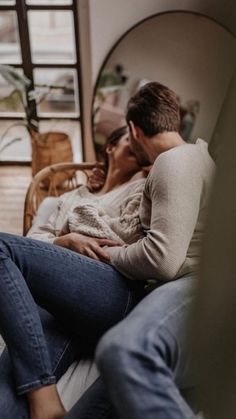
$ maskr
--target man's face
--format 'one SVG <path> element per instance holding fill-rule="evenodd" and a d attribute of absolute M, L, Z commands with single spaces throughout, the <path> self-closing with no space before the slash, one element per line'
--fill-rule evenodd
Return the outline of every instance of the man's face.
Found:
<path fill-rule="evenodd" d="M 129 141 L 130 147 L 132 151 L 136 156 L 136 158 L 140 166 L 146 166 L 150 165 L 150 162 L 147 155 L 144 150 L 140 143 L 135 139 L 131 128 L 129 128 Z"/>

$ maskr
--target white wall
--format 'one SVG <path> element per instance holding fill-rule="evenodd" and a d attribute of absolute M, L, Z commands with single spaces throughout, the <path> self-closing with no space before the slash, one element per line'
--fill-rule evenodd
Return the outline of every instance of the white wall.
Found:
<path fill-rule="evenodd" d="M 220 25 L 205 17 L 187 13 L 172 13 L 159 16 L 145 22 L 130 32 L 126 38 L 121 41 L 108 61 L 107 68 L 113 68 L 115 64 L 122 64 L 130 76 L 127 85 L 124 90 L 122 109 L 124 109 L 135 82 L 143 78 L 153 81 L 158 81 L 172 88 L 180 97 L 183 104 L 188 100 L 198 100 L 200 104 L 200 109 L 191 138 L 200 137 L 210 141 L 226 93 L 236 64 L 236 42 L 234 37 Z"/>
<path fill-rule="evenodd" d="M 234 146 L 234 151 L 232 155 L 233 159 L 235 159 L 236 145 L 236 140 L 231 141 L 232 137 L 235 137 L 235 125 L 236 103 L 236 71 L 233 76 L 226 95 L 225 100 L 223 104 L 222 109 L 217 122 L 213 136 L 213 141 L 219 145 L 219 152 L 221 152 L 222 148 L 229 146 L 233 148 Z"/>
<path fill-rule="evenodd" d="M 80 29 L 81 49 L 83 56 L 84 67 L 82 77 L 82 81 L 84 94 L 83 113 L 84 130 L 85 154 L 87 160 L 92 160 L 94 156 L 90 119 L 91 121 L 92 86 L 95 82 L 102 64 L 107 54 L 117 40 L 130 28 L 135 24 L 147 17 L 157 13 L 173 10 L 183 10 L 194 11 L 205 14 L 218 20 L 222 23 L 226 25 L 236 34 L 235 19 L 236 4 L 235 0 L 227 0 L 227 4 L 221 0 L 78 0 L 79 10 L 78 19 L 80 22 Z"/>
<path fill-rule="evenodd" d="M 235 0 L 227 0 L 227 4 L 221 0 L 89 0 L 90 14 L 91 40 L 92 70 L 93 82 L 95 81 L 102 63 L 109 50 L 122 34 L 135 24 L 146 17 L 156 13 L 171 10 L 189 10 L 204 13 L 226 24 L 236 33 L 235 16 L 236 3 Z"/>

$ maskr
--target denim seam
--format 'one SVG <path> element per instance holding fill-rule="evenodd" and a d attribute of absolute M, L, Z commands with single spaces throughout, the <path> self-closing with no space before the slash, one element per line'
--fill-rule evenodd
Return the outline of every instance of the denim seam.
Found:
<path fill-rule="evenodd" d="M 181 305 L 180 305 L 166 315 L 159 324 L 159 327 L 165 327 L 165 325 L 164 323 L 177 312 L 181 309 L 189 304 L 189 302 L 191 302 L 194 298 L 194 296 L 188 298 L 184 301 L 186 302 L 181 303 Z"/>
<path fill-rule="evenodd" d="M 131 299 L 131 291 L 129 291 L 128 296 L 128 297 L 125 309 L 123 315 L 123 317 L 125 317 L 127 313 Z"/>
<path fill-rule="evenodd" d="M 69 340 L 65 346 L 60 356 L 53 369 L 53 373 L 55 373 L 59 364 L 61 360 L 68 348 L 71 344 L 72 340 Z"/>

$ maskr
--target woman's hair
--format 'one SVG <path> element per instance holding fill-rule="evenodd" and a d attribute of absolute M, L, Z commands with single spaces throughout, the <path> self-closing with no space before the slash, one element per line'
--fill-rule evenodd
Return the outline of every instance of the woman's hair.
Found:
<path fill-rule="evenodd" d="M 114 146 L 118 144 L 121 138 L 122 137 L 126 134 L 128 133 L 128 128 L 125 124 L 125 126 L 123 126 L 114 130 L 109 136 L 105 145 L 104 152 L 104 162 L 107 169 L 108 167 L 108 156 L 106 152 L 106 150 L 109 145 L 113 145 Z"/>
<path fill-rule="evenodd" d="M 129 101 L 127 107 L 126 118 L 127 124 L 131 121 L 142 130 L 146 137 L 150 137 L 163 132 L 168 132 L 172 131 L 179 132 L 180 126 L 180 109 L 177 95 L 167 87 L 157 82 L 150 82 L 142 87 Z"/>

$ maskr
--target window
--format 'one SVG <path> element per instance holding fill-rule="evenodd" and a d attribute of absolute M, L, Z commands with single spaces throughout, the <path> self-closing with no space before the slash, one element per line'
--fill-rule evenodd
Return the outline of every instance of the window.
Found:
<path fill-rule="evenodd" d="M 77 16 L 77 0 L 0 0 L 0 64 L 6 64 L 15 67 L 19 73 L 24 74 L 32 81 L 32 89 L 36 88 L 39 94 L 43 86 L 51 85 L 50 92 L 36 106 L 36 117 L 39 121 L 41 131 L 66 127 L 68 135 L 73 136 L 72 145 L 75 151 L 75 160 L 82 161 L 82 152 L 79 145 L 80 131 L 80 113 L 81 109 L 79 51 L 78 43 L 79 39 Z M 24 116 L 23 107 L 13 87 L 8 84 L 4 78 L 0 76 L 0 160 L 30 161 L 29 146 L 24 147 L 28 155 L 15 156 L 12 160 L 8 147 L 1 154 L 1 142 L 3 146 L 8 142 L 15 139 L 17 144 L 16 132 L 18 137 L 25 131 L 17 127 L 17 122 L 21 123 Z M 7 138 L 1 139 L 2 135 L 9 127 L 13 128 L 8 131 Z M 20 150 L 20 140 L 17 146 Z"/>

